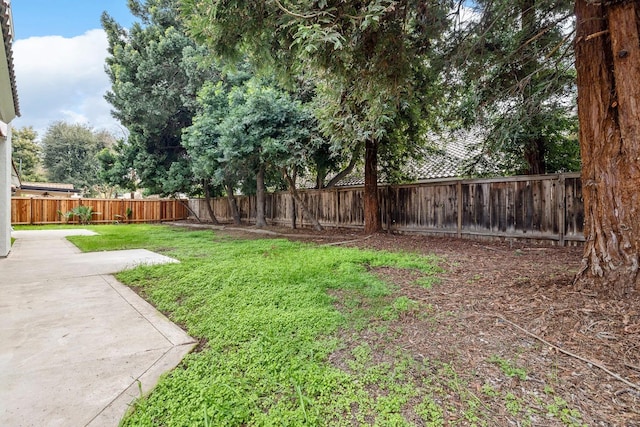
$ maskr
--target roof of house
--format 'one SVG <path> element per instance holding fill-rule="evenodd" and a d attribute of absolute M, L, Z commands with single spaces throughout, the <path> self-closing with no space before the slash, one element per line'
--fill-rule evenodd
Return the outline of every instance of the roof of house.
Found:
<path fill-rule="evenodd" d="M 421 181 L 433 179 L 439 179 L 454 178 L 469 175 L 469 171 L 471 159 L 478 156 L 482 140 L 482 136 L 478 133 L 472 132 L 468 133 L 452 133 L 445 135 L 433 135 L 429 137 L 431 143 L 429 147 L 423 149 L 420 157 L 411 159 L 405 164 L 403 172 L 414 181 Z M 355 186 L 364 184 L 364 174 L 361 167 L 339 182 L 336 186 Z M 386 177 L 381 174 L 379 178 L 379 183 L 386 183 Z M 482 170 L 474 172 L 485 174 L 490 171 Z"/>
<path fill-rule="evenodd" d="M 16 83 L 15 70 L 13 60 L 13 52 L 12 45 L 14 34 L 11 10 L 10 4 L 10 0 L 0 0 L 0 25 L 2 32 L 9 76 L 12 92 L 14 106 L 16 115 L 20 116 L 19 102 Z"/>
<path fill-rule="evenodd" d="M 12 160 L 11 162 L 12 163 L 11 180 L 11 186 L 17 188 L 15 189 L 20 188 L 21 184 L 21 182 L 19 174 L 15 164 Z"/>
<path fill-rule="evenodd" d="M 40 182 L 22 182 L 21 189 L 26 190 L 50 191 L 79 193 L 82 190 L 75 189 L 73 184 L 62 183 Z"/>

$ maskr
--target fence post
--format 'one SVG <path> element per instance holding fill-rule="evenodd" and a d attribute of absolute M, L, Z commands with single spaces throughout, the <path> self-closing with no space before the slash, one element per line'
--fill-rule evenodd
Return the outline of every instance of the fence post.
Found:
<path fill-rule="evenodd" d="M 559 246 L 565 246 L 565 237 L 566 205 L 565 176 L 563 173 L 558 175 L 558 186 L 557 191 L 559 216 L 558 220 L 559 224 Z"/>
<path fill-rule="evenodd" d="M 30 216 L 29 214 L 30 220 L 30 225 L 34 225 L 33 212 L 34 212 L 33 205 L 33 197 L 31 197 L 30 200 L 29 206 L 30 212 Z"/>
<path fill-rule="evenodd" d="M 457 209 L 457 237 L 461 239 L 462 224 L 463 214 L 462 210 L 463 210 L 462 187 L 462 181 L 458 180 L 456 185 Z"/>
<path fill-rule="evenodd" d="M 338 188 L 334 186 L 331 190 L 335 193 L 334 196 L 334 200 L 335 216 L 334 223 L 335 227 L 339 227 L 341 222 L 341 216 L 339 210 L 339 195 Z"/>

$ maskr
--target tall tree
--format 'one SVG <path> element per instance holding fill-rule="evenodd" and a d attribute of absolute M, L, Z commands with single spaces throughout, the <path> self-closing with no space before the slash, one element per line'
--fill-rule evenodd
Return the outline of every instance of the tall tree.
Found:
<path fill-rule="evenodd" d="M 133 147 L 127 144 L 125 140 L 120 140 L 110 147 L 106 147 L 98 153 L 97 158 L 99 165 L 99 175 L 102 182 L 107 185 L 118 189 L 127 190 L 134 192 L 138 187 L 138 180 L 135 172 L 130 165 L 134 164 L 132 158 L 136 155 L 132 150 Z"/>
<path fill-rule="evenodd" d="M 577 119 L 574 106 L 575 76 L 570 40 L 572 27 L 567 25 L 571 14 L 572 0 L 478 0 L 471 4 L 473 14 L 466 8 L 460 8 L 461 16 L 451 38 L 453 44 L 452 51 L 448 56 L 451 62 L 447 78 L 455 94 L 451 99 L 458 100 L 447 105 L 451 110 L 454 125 L 480 132 L 484 139 L 482 150 L 477 150 L 480 156 L 490 155 L 500 169 L 509 173 L 541 174 L 579 166 L 578 158 L 573 162 L 561 161 L 564 153 L 575 155 L 578 150 L 576 137 Z"/>
<path fill-rule="evenodd" d="M 346 111 L 357 112 L 349 120 L 357 125 L 359 140 L 365 147 L 365 231 L 375 232 L 381 229 L 377 189 L 377 174 L 378 152 L 380 145 L 390 142 L 388 136 L 399 113 L 403 110 L 418 103 L 421 93 L 416 88 L 428 74 L 423 71 L 431 66 L 430 58 L 435 41 L 442 37 L 451 1 L 379 0 L 364 2 L 335 0 L 321 1 L 219 1 L 183 0 L 183 14 L 194 37 L 210 44 L 218 54 L 233 57 L 249 50 L 256 63 L 292 74 L 306 68 L 313 70 L 340 93 L 348 95 L 337 99 Z"/>
<path fill-rule="evenodd" d="M 101 134 L 95 133 L 87 126 L 79 124 L 71 124 L 64 122 L 56 122 L 49 126 L 42 140 L 43 152 L 43 161 L 47 177 L 52 182 L 73 183 L 76 188 L 91 192 L 93 186 L 99 183 L 99 168 L 96 156 L 105 146 L 105 141 Z"/>
<path fill-rule="evenodd" d="M 578 81 L 578 112 L 580 124 L 580 136 L 586 244 L 581 268 L 575 279 L 575 285 L 580 288 L 588 288 L 621 296 L 640 290 L 640 191 L 640 102 L 640 0 L 600 2 L 576 0 L 575 9 L 577 28 L 575 43 L 575 56 Z"/>
<path fill-rule="evenodd" d="M 41 165 L 41 148 L 36 141 L 37 135 L 36 131 L 31 127 L 25 127 L 18 129 L 12 129 L 12 157 L 18 166 L 21 174 L 22 181 L 36 181 L 43 179 L 38 172 Z"/>
<path fill-rule="evenodd" d="M 190 125 L 196 110 L 195 101 L 197 92 L 208 75 L 208 70 L 194 66 L 193 57 L 202 54 L 197 46 L 185 33 L 178 17 L 178 0 L 129 0 L 129 6 L 132 12 L 139 20 L 128 30 L 122 27 L 105 12 L 102 17 L 102 24 L 107 34 L 109 43 L 109 55 L 106 61 L 112 87 L 105 97 L 113 107 L 112 113 L 129 131 L 128 143 L 136 154 L 130 158 L 140 186 L 150 193 L 169 194 L 178 191 L 190 192 L 194 182 L 193 177 L 181 174 L 172 176 L 170 171 L 175 162 L 174 171 L 188 172 L 189 167 L 181 164 L 187 161 L 184 147 L 180 144 L 182 130 Z M 179 177 L 185 178 L 180 186 L 178 181 Z"/>
<path fill-rule="evenodd" d="M 195 176 L 202 181 L 206 202 L 211 217 L 213 212 L 210 203 L 210 187 L 224 188 L 232 215 L 236 224 L 240 224 L 240 216 L 234 196 L 234 189 L 245 175 L 246 171 L 231 162 L 222 162 L 224 154 L 220 139 L 221 136 L 219 126 L 229 112 L 229 94 L 233 87 L 241 85 L 252 76 L 243 66 L 241 69 L 221 75 L 216 79 L 212 79 L 205 83 L 198 93 L 197 102 L 197 112 L 194 117 L 192 125 L 184 130 L 182 138 L 182 145 L 186 148 L 190 161 L 191 168 Z"/>
<path fill-rule="evenodd" d="M 300 103 L 292 100 L 288 94 L 269 85 L 260 79 L 253 78 L 241 86 L 232 89 L 228 97 L 229 107 L 224 117 L 217 126 L 219 137 L 218 149 L 221 155 L 219 162 L 225 169 L 250 171 L 254 175 L 256 182 L 256 226 L 266 226 L 265 213 L 265 195 L 266 179 L 271 171 L 276 171 L 283 176 L 291 193 L 317 230 L 323 228 L 306 207 L 295 186 L 295 176 L 304 169 L 311 153 L 316 149 L 320 141 L 312 138 L 313 119 Z"/>

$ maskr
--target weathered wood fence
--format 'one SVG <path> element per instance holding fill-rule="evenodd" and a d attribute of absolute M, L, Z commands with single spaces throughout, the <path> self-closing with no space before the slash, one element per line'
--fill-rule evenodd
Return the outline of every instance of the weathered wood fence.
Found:
<path fill-rule="evenodd" d="M 433 180 L 415 184 L 380 186 L 379 190 L 382 219 L 384 228 L 393 232 L 447 235 L 461 237 L 523 239 L 551 241 L 561 245 L 583 241 L 583 222 L 584 216 L 579 173 L 478 179 L 463 179 Z M 362 228 L 364 224 L 363 201 L 364 187 L 341 187 L 325 190 L 301 190 L 301 194 L 310 209 L 324 226 L 331 227 Z M 266 220 L 274 225 L 290 225 L 294 214 L 299 225 L 308 226 L 309 222 L 286 191 L 267 195 L 266 204 Z M 255 223 L 255 196 L 237 196 L 236 200 L 244 223 Z M 230 222 L 232 217 L 226 198 L 215 198 L 212 202 L 214 212 L 219 221 Z M 209 218 L 203 199 L 191 199 L 190 206 L 203 220 Z"/>
<path fill-rule="evenodd" d="M 13 197 L 11 211 L 11 220 L 13 225 L 26 224 L 47 224 L 78 223 L 78 218 L 74 217 L 67 221 L 65 217 L 59 214 L 67 212 L 78 206 L 91 206 L 96 213 L 93 217 L 92 223 L 111 223 L 115 221 L 124 222 L 154 222 L 180 220 L 188 218 L 188 210 L 185 205 L 186 201 L 158 199 L 145 199 L 141 200 L 121 199 L 47 198 L 39 198 Z M 130 209 L 130 215 L 127 217 L 127 209 Z"/>

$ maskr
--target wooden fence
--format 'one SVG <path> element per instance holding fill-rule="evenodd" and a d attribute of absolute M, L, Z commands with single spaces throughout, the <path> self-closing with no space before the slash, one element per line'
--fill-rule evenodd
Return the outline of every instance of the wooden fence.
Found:
<path fill-rule="evenodd" d="M 434 180 L 416 184 L 379 186 L 381 214 L 384 228 L 395 232 L 445 235 L 461 237 L 513 239 L 531 239 L 549 241 L 562 245 L 572 242 L 584 241 L 583 230 L 584 216 L 579 173 L 480 179 L 462 179 Z M 302 197 L 324 227 L 362 228 L 364 224 L 363 197 L 364 187 L 343 187 L 324 190 L 311 190 L 301 191 Z M 290 225 L 294 214 L 299 225 L 308 226 L 309 222 L 287 192 L 266 195 L 266 220 L 273 225 Z M 237 196 L 236 200 L 243 223 L 255 223 L 255 196 Z M 212 203 L 214 213 L 220 221 L 229 222 L 233 220 L 226 198 L 215 198 Z M 203 199 L 191 199 L 190 208 L 204 220 L 209 216 Z"/>
<path fill-rule="evenodd" d="M 38 198 L 12 197 L 11 220 L 13 225 L 26 224 L 56 224 L 67 223 L 66 218 L 60 214 L 67 212 L 78 206 L 92 206 L 94 213 L 92 223 L 112 223 L 116 221 L 123 222 L 154 222 L 180 220 L 188 218 L 188 210 L 185 205 L 186 201 L 158 199 L 133 200 L 129 199 L 88 199 L 66 198 Z M 70 218 L 69 223 L 78 223 L 78 217 Z M 127 209 L 131 211 L 127 217 Z"/>

